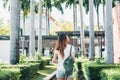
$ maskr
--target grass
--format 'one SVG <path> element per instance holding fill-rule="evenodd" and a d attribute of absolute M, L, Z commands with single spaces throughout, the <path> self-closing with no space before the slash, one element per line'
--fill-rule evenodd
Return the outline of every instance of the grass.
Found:
<path fill-rule="evenodd" d="M 43 80 L 43 78 L 47 77 L 47 76 L 56 70 L 56 65 L 47 65 L 43 70 L 39 70 L 33 77 L 33 78 L 30 79 L 32 80 Z"/>

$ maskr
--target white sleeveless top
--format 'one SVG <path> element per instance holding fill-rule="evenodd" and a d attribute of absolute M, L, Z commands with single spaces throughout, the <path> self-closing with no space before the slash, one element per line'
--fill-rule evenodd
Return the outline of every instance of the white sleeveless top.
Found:
<path fill-rule="evenodd" d="M 62 59 L 62 57 L 59 52 L 59 51 L 56 50 L 55 53 L 56 54 L 58 55 L 58 61 L 57 70 L 65 70 L 63 64 L 64 60 L 70 55 L 70 51 L 71 45 L 69 44 L 68 43 L 64 51 L 64 59 Z M 73 46 L 72 45 L 72 49 L 71 52 L 74 53 L 75 53 L 75 50 Z"/>

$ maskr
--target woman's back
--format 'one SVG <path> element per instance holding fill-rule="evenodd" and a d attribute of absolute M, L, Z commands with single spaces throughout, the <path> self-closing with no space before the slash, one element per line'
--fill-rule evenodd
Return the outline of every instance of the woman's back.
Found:
<path fill-rule="evenodd" d="M 70 49 L 71 45 L 69 44 L 68 43 L 64 51 L 64 58 L 62 58 L 62 57 L 59 53 L 59 51 L 57 51 L 58 59 L 58 65 L 57 69 L 60 70 L 64 70 L 63 63 L 66 58 L 70 55 Z M 72 52 L 73 52 L 73 51 L 72 50 Z"/>

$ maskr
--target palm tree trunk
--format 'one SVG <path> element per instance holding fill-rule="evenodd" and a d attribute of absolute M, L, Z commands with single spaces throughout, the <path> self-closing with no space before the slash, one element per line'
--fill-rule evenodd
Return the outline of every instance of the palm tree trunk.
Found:
<path fill-rule="evenodd" d="M 23 15 L 23 29 L 22 42 L 22 54 L 24 54 L 24 50 L 25 42 L 24 44 L 25 40 L 25 36 L 24 38 L 25 34 L 25 15 Z"/>
<path fill-rule="evenodd" d="M 94 17 L 93 4 L 93 0 L 89 0 L 89 11 L 90 9 L 89 16 L 89 29 L 90 29 L 89 33 L 90 37 L 90 41 L 89 48 L 90 48 L 89 53 L 89 60 L 94 60 L 95 56 L 95 52 L 94 43 Z"/>
<path fill-rule="evenodd" d="M 74 31 L 78 30 L 77 29 L 77 6 L 75 1 L 74 0 L 73 9 L 73 17 L 74 21 L 73 19 L 74 27 Z"/>
<path fill-rule="evenodd" d="M 33 58 L 35 51 L 35 35 L 34 22 L 34 0 L 31 0 L 30 5 L 30 11 L 31 21 L 30 34 L 30 47 L 29 45 L 30 48 L 29 49 L 31 58 L 32 56 Z"/>
<path fill-rule="evenodd" d="M 98 32 L 98 37 L 97 35 L 98 41 L 98 58 L 102 57 L 101 56 L 100 51 L 101 50 L 100 47 L 100 38 L 99 34 L 100 30 L 99 19 L 99 7 L 98 7 L 97 20 Z"/>
<path fill-rule="evenodd" d="M 39 0 L 39 10 L 38 8 L 39 12 L 39 27 L 38 34 L 39 32 L 38 37 L 38 53 L 42 54 L 42 0 Z"/>
<path fill-rule="evenodd" d="M 20 22 L 20 0 L 10 0 L 10 62 L 11 64 L 15 64 L 19 63 L 19 36 Z"/>
<path fill-rule="evenodd" d="M 105 27 L 105 6 L 103 4 L 103 30 Z"/>
<path fill-rule="evenodd" d="M 48 14 L 48 8 L 46 6 L 46 35 L 49 35 L 49 26 L 48 17 L 49 19 Z"/>
<path fill-rule="evenodd" d="M 48 31 L 49 29 L 48 34 L 50 34 L 50 22 L 49 18 L 50 16 L 50 12 L 48 8 Z"/>
<path fill-rule="evenodd" d="M 81 23 L 80 28 L 80 35 L 81 41 L 80 39 L 81 43 L 80 41 L 81 47 L 82 52 L 81 50 L 81 52 L 82 54 L 80 55 L 84 56 L 85 51 L 84 53 L 85 50 L 83 49 L 85 48 L 84 41 L 84 34 L 83 21 L 83 16 L 82 3 L 83 5 L 82 0 L 79 0 L 80 12 L 80 20 L 81 18 L 80 23 Z"/>
<path fill-rule="evenodd" d="M 76 0 L 75 0 L 73 4 L 73 18 L 74 30 L 75 32 L 77 29 L 77 9 Z M 75 37 L 72 38 L 74 38 L 73 40 L 73 44 L 75 47 Z"/>
<path fill-rule="evenodd" d="M 105 45 L 106 51 L 105 59 L 105 63 L 109 64 L 113 64 L 114 63 L 113 52 L 113 36 L 112 23 L 112 0 L 106 0 L 106 5 L 105 9 L 106 7 L 105 21 L 105 43 L 106 41 Z"/>

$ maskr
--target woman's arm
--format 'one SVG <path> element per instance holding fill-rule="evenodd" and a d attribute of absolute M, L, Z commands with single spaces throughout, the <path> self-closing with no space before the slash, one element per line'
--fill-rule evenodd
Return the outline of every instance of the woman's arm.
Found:
<path fill-rule="evenodd" d="M 72 52 L 72 55 L 74 59 L 74 63 L 75 61 L 75 54 L 76 53 Z"/>
<path fill-rule="evenodd" d="M 53 57 L 52 62 L 57 63 L 58 63 L 58 58 L 57 60 L 58 56 L 57 51 L 54 51 L 54 53 Z"/>
<path fill-rule="evenodd" d="M 73 45 L 72 47 L 72 52 L 71 53 L 74 59 L 74 63 L 75 61 L 75 49 Z"/>

